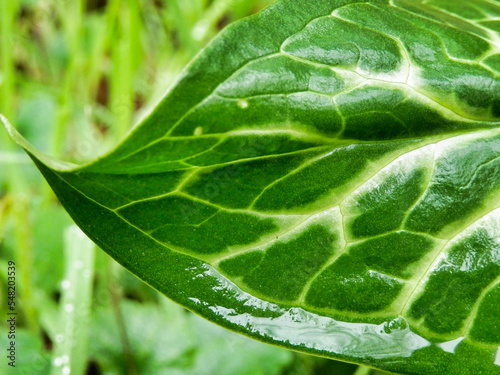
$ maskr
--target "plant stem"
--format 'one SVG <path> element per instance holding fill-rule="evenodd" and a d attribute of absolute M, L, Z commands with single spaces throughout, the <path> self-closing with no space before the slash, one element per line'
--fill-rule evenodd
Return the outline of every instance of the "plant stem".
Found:
<path fill-rule="evenodd" d="M 82 375 L 85 371 L 87 360 L 88 328 L 90 321 L 90 313 L 94 267 L 95 246 L 76 225 L 72 225 L 65 230 L 65 276 L 61 284 L 62 290 L 59 315 L 61 324 L 55 338 L 55 348 L 53 352 L 52 367 L 51 375 L 67 374 Z"/>
<path fill-rule="evenodd" d="M 136 375 L 138 374 L 136 366 L 134 361 L 132 349 L 129 340 L 125 323 L 121 309 L 120 304 L 121 295 L 120 291 L 120 287 L 114 277 L 115 273 L 120 271 L 120 269 L 115 267 L 120 266 L 112 259 L 108 257 L 108 272 L 107 272 L 109 279 L 108 284 L 109 292 L 110 292 L 112 308 L 115 315 L 124 354 L 124 357 L 127 368 L 127 375 Z"/>

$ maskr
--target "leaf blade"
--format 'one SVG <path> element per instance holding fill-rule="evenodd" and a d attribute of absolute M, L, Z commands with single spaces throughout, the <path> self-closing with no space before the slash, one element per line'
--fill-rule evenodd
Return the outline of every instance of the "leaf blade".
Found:
<path fill-rule="evenodd" d="M 13 138 L 25 147 L 75 221 L 95 242 L 137 276 L 181 304 L 219 324 L 258 339 L 295 349 L 401 372 L 416 373 L 470 373 L 498 371 L 498 310 L 500 182 L 499 80 L 492 64 L 478 62 L 478 55 L 490 62 L 496 51 L 496 39 L 479 24 L 478 13 L 488 18 L 500 12 L 500 7 L 482 0 L 460 9 L 447 1 L 420 3 L 376 1 L 281 2 L 225 31 L 193 62 L 155 110 L 112 153 L 83 167 L 61 166 L 37 153 L 14 133 Z M 469 50 L 471 40 L 479 41 Z"/>

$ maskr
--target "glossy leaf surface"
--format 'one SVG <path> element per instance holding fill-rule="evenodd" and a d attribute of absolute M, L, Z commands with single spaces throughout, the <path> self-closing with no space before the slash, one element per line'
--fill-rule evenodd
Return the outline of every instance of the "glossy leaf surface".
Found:
<path fill-rule="evenodd" d="M 25 147 L 76 223 L 102 248 L 133 273 L 174 300 L 214 322 L 258 339 L 305 352 L 368 365 L 395 372 L 422 374 L 500 374 L 500 2 L 479 0 L 464 2 L 448 0 L 420 1 L 284 0 L 257 15 L 227 28 L 194 60 L 152 113 L 111 154 L 79 168 L 40 155 L 8 125 L 12 137 Z"/>

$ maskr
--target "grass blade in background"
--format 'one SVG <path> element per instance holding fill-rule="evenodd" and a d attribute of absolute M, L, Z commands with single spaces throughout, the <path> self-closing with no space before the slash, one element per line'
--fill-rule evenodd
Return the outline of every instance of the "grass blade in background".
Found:
<path fill-rule="evenodd" d="M 70 374 L 79 375 L 85 374 L 87 365 L 89 328 L 91 321 L 92 286 L 94 273 L 94 259 L 95 245 L 81 231 L 78 227 L 72 225 L 65 230 L 65 275 L 61 285 L 62 290 L 59 314 L 59 327 L 55 335 L 55 346 L 52 356 L 52 366 L 51 375 L 66 375 Z"/>

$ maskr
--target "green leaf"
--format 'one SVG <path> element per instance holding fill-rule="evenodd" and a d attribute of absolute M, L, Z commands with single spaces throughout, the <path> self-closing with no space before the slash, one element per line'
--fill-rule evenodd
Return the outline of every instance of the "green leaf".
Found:
<path fill-rule="evenodd" d="M 216 323 L 249 336 L 284 347 L 397 372 L 417 374 L 500 374 L 500 56 L 499 33 L 500 5 L 494 1 L 431 0 L 427 1 L 282 0 L 255 16 L 226 28 L 188 67 L 151 114 L 110 154 L 81 167 L 50 159 L 34 149 L 6 123 L 12 138 L 25 148 L 75 221 L 92 240 L 134 274 L 177 302 Z"/>
<path fill-rule="evenodd" d="M 23 328 L 16 327 L 15 337 L 12 341 L 12 334 L 7 324 L 0 326 L 0 332 L 5 348 L 4 364 L 1 366 L 5 366 L 2 370 L 2 374 L 9 375 L 27 374 L 38 375 L 46 375 L 50 374 L 51 363 L 50 359 L 50 355 L 47 354 L 42 341 L 38 336 Z M 12 353 L 10 353 L 11 341 L 14 342 L 15 354 L 10 358 Z"/>
<path fill-rule="evenodd" d="M 140 304 L 126 299 L 121 305 L 129 339 L 133 358 L 138 374 L 207 375 L 277 375 L 292 359 L 291 353 L 283 349 L 270 347 L 220 328 L 207 322 L 193 314 L 186 314 L 184 309 L 168 301 L 162 301 L 162 306 L 150 303 Z M 91 328 L 92 354 L 96 359 L 103 373 L 110 374 L 123 374 L 128 372 L 123 359 L 123 346 L 117 339 L 119 332 L 113 311 L 109 307 L 98 309 Z"/>

